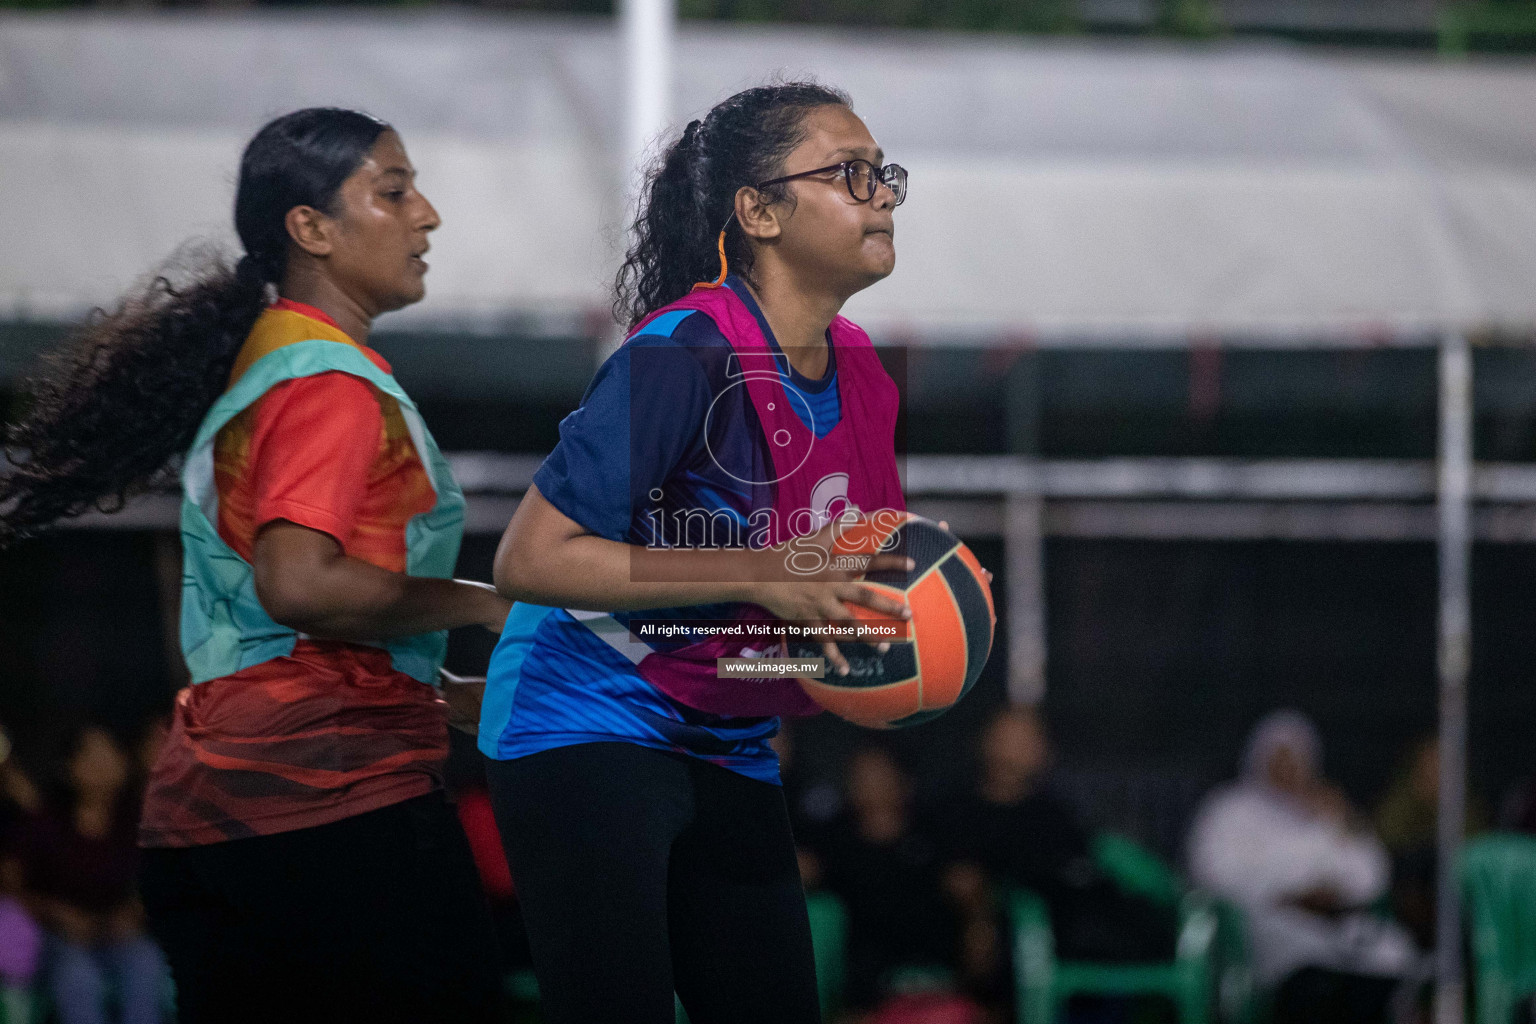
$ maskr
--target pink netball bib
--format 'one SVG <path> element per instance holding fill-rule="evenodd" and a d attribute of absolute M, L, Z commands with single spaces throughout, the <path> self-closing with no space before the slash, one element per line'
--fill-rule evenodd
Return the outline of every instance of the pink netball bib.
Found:
<path fill-rule="evenodd" d="M 905 510 L 894 450 L 894 437 L 899 405 L 898 388 L 882 366 L 866 333 L 841 316 L 833 320 L 829 333 L 836 352 L 837 383 L 841 414 L 838 424 L 819 439 L 796 410 L 805 400 L 786 386 L 780 371 L 787 361 L 771 348 L 752 312 L 730 288 L 698 289 L 647 318 L 678 310 L 701 311 L 712 318 L 734 351 L 726 387 L 746 387 L 772 457 L 774 501 L 766 542 L 770 546 L 813 533 L 847 509 L 869 515 L 881 509 Z M 821 710 L 795 680 L 773 677 L 720 679 L 717 675 L 716 658 L 766 654 L 764 643 L 714 638 L 668 652 L 652 652 L 637 663 L 641 676 L 668 696 L 701 711 L 730 716 L 813 715 Z M 741 621 L 773 622 L 773 616 L 757 605 L 744 605 Z"/>

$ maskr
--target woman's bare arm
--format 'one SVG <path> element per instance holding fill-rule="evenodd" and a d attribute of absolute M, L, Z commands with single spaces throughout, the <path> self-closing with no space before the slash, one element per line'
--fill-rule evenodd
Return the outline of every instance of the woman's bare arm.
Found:
<path fill-rule="evenodd" d="M 789 545 L 767 549 L 650 549 L 597 537 L 554 507 L 534 486 L 526 493 L 504 535 L 496 554 L 494 576 L 498 590 L 508 598 L 553 606 L 605 611 L 684 606 L 729 601 L 756 603 L 783 620 L 820 622 L 851 618 L 847 603 L 858 604 L 894 618 L 908 618 L 911 611 L 900 601 L 854 581 L 865 571 L 911 568 L 911 558 L 888 554 L 877 555 L 859 572 L 830 568 L 814 575 L 797 574 L 788 567 Z M 830 545 L 832 527 L 796 543 Z M 827 654 L 840 670 L 846 664 L 830 643 Z"/>
<path fill-rule="evenodd" d="M 257 595 L 264 609 L 279 623 L 312 636 L 340 640 L 379 640 L 477 624 L 499 632 L 511 604 L 488 585 L 467 581 L 417 577 L 394 572 L 346 555 L 331 535 L 283 520 L 276 520 L 262 527 L 255 541 L 253 557 Z"/>

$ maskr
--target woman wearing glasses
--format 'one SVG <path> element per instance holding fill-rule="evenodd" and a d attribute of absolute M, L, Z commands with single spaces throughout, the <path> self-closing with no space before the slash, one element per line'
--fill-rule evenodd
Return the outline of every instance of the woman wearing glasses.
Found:
<path fill-rule="evenodd" d="M 719 678 L 716 659 L 761 656 L 778 648 L 766 634 L 774 620 L 846 620 L 851 603 L 903 618 L 907 609 L 820 558 L 839 513 L 904 508 L 893 448 L 898 394 L 864 333 L 837 314 L 848 297 L 889 275 L 895 265 L 893 209 L 903 200 L 907 174 L 884 156 L 844 94 L 815 84 L 789 83 L 739 92 L 690 125 L 651 174 L 627 261 L 617 277 L 615 311 L 631 330 L 627 342 L 601 367 L 506 531 L 495 563 L 498 588 L 517 600 L 492 661 L 480 730 L 500 826 L 517 884 L 546 1015 L 553 1024 L 672 1021 L 674 989 L 696 1024 L 799 1024 L 820 1019 L 807 915 L 771 739 L 781 716 L 818 712 L 792 678 Z M 882 553 L 865 569 L 908 569 L 909 558 Z M 729 629 L 666 636 L 683 619 Z M 827 645 L 829 671 L 848 671 L 835 645 Z"/>

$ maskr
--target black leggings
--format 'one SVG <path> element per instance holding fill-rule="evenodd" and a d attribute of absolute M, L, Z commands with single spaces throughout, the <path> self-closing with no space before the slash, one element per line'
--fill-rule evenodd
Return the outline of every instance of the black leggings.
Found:
<path fill-rule="evenodd" d="M 491 793 L 526 924 L 545 1019 L 551 1024 L 671 1024 L 674 988 L 694 1024 L 815 1024 L 820 1020 L 809 923 L 782 789 L 694 758 L 620 742 L 566 746 L 487 766 Z"/>
<path fill-rule="evenodd" d="M 322 826 L 201 846 L 145 850 L 141 884 L 151 929 L 166 953 L 176 983 L 180 1024 L 265 1024 L 314 1021 L 318 1024 L 424 1024 L 435 1021 L 487 1024 L 497 1019 L 501 983 L 494 930 L 466 840 L 453 810 L 440 791 Z"/>

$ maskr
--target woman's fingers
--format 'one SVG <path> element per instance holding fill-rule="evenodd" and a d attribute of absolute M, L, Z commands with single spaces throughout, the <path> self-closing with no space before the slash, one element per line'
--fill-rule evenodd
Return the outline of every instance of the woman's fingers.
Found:
<path fill-rule="evenodd" d="M 838 596 L 842 601 L 855 603 L 871 609 L 892 618 L 907 619 L 911 616 L 910 608 L 898 598 L 874 589 L 853 584 L 841 589 Z M 848 618 L 846 611 L 842 617 Z"/>
<path fill-rule="evenodd" d="M 441 689 L 442 696 L 448 706 L 448 725 L 472 735 L 477 733 L 486 681 L 483 677 L 457 677 L 443 671 L 445 684 Z"/>
<path fill-rule="evenodd" d="M 841 622 L 846 621 L 854 617 L 854 613 L 845 602 L 849 599 L 844 588 L 839 587 L 836 591 L 829 595 L 825 595 L 825 599 L 818 606 L 818 619 L 823 625 L 830 622 Z"/>
<path fill-rule="evenodd" d="M 823 641 L 822 645 L 827 664 L 827 674 L 834 674 L 845 676 L 849 674 L 850 668 L 837 643 L 833 641 Z"/>

